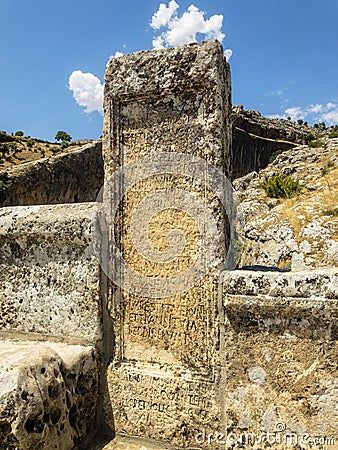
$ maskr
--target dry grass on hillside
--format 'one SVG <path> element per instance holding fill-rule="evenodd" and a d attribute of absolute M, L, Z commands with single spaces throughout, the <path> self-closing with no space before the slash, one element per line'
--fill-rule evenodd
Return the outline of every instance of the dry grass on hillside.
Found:
<path fill-rule="evenodd" d="M 41 159 L 45 157 L 49 157 L 62 152 L 71 150 L 82 145 L 85 141 L 75 142 L 71 142 L 68 147 L 59 143 L 53 143 L 30 137 L 12 136 L 2 133 L 0 135 L 0 170 L 9 168 L 16 165 Z"/>

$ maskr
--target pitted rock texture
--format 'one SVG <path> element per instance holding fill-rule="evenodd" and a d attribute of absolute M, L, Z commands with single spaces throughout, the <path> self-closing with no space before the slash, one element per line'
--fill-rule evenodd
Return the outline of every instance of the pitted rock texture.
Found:
<path fill-rule="evenodd" d="M 87 347 L 52 343 L 0 341 L 0 430 L 1 448 L 11 450 L 67 450 L 82 442 L 95 427 L 96 406 L 98 393 L 98 359 L 94 347 Z"/>
<path fill-rule="evenodd" d="M 92 229 L 92 217 L 95 204 L 71 204 L 63 205 L 9 207 L 0 209 L 0 302 L 2 313 L 0 321 L 0 331 L 7 333 L 36 333 L 43 336 L 52 336 L 61 340 L 96 343 L 101 340 L 100 297 L 100 267 L 93 254 Z"/>
<path fill-rule="evenodd" d="M 258 172 L 253 172 L 234 181 L 234 186 L 241 200 L 241 209 L 243 213 L 245 232 L 243 241 L 244 245 L 239 267 L 254 265 L 277 266 L 281 268 L 292 268 L 292 270 L 304 270 L 325 267 L 338 267 L 338 139 L 329 139 L 325 138 L 321 148 L 311 148 L 307 146 L 296 147 L 281 154 L 265 169 Z M 269 198 L 260 187 L 262 179 L 276 175 L 289 175 L 298 181 L 303 190 L 299 196 L 288 199 L 281 199 Z"/>
<path fill-rule="evenodd" d="M 143 51 L 111 59 L 107 65 L 105 77 L 105 117 L 103 139 L 103 152 L 106 180 L 118 168 L 122 161 L 127 162 L 132 158 L 168 151 L 189 153 L 203 157 L 226 173 L 230 174 L 230 162 L 231 132 L 230 119 L 231 97 L 231 81 L 230 68 L 223 55 L 223 49 L 216 40 L 153 51 Z"/>
<path fill-rule="evenodd" d="M 8 177 L 8 187 L 1 201 L 1 206 L 31 205 L 70 203 L 91 202 L 95 201 L 97 195 L 103 184 L 103 170 L 102 147 L 101 141 L 97 141 L 53 157 L 45 158 L 40 160 L 19 165 L 6 170 Z"/>
<path fill-rule="evenodd" d="M 338 371 L 337 367 L 338 347 L 337 269 L 293 273 L 237 271 L 222 273 L 223 293 L 223 302 L 225 310 L 225 326 L 224 341 L 226 381 L 224 391 L 224 400 L 227 431 L 235 439 L 250 439 L 243 448 L 262 450 L 273 447 L 279 450 L 290 448 L 323 449 L 333 447 L 338 438 Z M 270 442 L 266 439 L 270 432 Z"/>

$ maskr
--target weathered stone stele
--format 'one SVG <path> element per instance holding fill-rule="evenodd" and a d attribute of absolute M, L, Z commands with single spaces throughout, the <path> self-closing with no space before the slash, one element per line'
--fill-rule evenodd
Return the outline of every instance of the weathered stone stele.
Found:
<path fill-rule="evenodd" d="M 142 166 L 139 170 L 140 182 L 135 183 L 124 196 L 115 223 L 115 237 L 129 266 L 148 277 L 167 277 L 181 273 L 191 265 L 199 240 L 197 224 L 182 208 L 165 208 L 153 217 L 147 234 L 154 248 L 164 252 L 168 246 L 168 234 L 171 229 L 182 229 L 186 240 L 182 255 L 173 262 L 148 261 L 135 250 L 130 230 L 132 214 L 148 196 L 168 187 L 187 192 L 201 199 L 206 209 L 211 209 L 219 234 L 218 253 L 207 276 L 188 290 L 183 289 L 175 295 L 164 297 L 160 291 L 148 296 L 137 295 L 127 288 L 117 288 L 113 283 L 110 292 L 111 313 L 115 329 L 115 357 L 107 373 L 110 399 L 106 399 L 114 414 L 111 423 L 117 433 L 142 437 L 183 448 L 196 446 L 195 435 L 202 430 L 220 429 L 221 407 L 219 388 L 220 368 L 219 315 L 217 307 L 217 280 L 222 267 L 227 240 L 223 208 L 213 192 L 201 183 L 195 182 L 186 175 L 187 167 L 177 167 L 176 175 L 164 172 L 142 180 Z M 105 118 L 103 148 L 106 181 L 118 168 L 143 157 L 156 157 L 162 152 L 181 153 L 199 157 L 226 173 L 229 171 L 231 84 L 229 67 L 225 60 L 222 47 L 216 40 L 169 49 L 141 52 L 111 60 L 107 66 L 105 92 Z"/>

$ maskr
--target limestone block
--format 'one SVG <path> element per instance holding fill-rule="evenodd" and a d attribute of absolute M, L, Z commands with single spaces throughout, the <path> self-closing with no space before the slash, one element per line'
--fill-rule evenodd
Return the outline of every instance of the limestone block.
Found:
<path fill-rule="evenodd" d="M 275 448 L 281 450 L 288 448 L 303 448 L 310 449 L 335 448 L 333 444 L 338 442 L 338 371 L 337 367 L 338 345 L 338 274 L 337 270 L 328 270 L 291 273 L 240 271 L 223 273 L 223 301 L 225 309 L 224 336 L 224 364 L 226 376 L 223 395 L 225 408 L 224 415 L 228 425 L 229 442 L 240 444 L 240 438 L 251 449 Z"/>
<path fill-rule="evenodd" d="M 51 449 L 66 450 L 71 449 L 86 438 L 95 426 L 96 406 L 98 391 L 98 360 L 96 350 L 92 347 L 51 343 L 0 341 L 0 434 L 1 448 L 11 450 L 26 450 Z"/>
<path fill-rule="evenodd" d="M 231 126 L 230 121 L 231 95 L 231 78 L 229 65 L 225 61 L 221 45 L 216 41 L 211 41 L 155 51 L 143 51 L 110 60 L 106 68 L 104 103 L 105 112 L 103 142 L 103 154 L 106 180 L 122 164 L 141 156 L 152 155 L 167 151 L 189 153 L 203 158 L 220 168 L 228 175 L 230 171 Z"/>
<path fill-rule="evenodd" d="M 118 248 L 123 250 L 123 258 L 132 272 L 141 275 L 133 284 L 128 281 L 127 270 L 121 272 L 122 283 L 111 287 L 109 294 L 110 311 L 114 321 L 115 356 L 107 374 L 111 408 L 113 412 L 112 424 L 117 432 L 155 440 L 165 445 L 187 448 L 195 445 L 194 433 L 205 426 L 209 429 L 220 421 L 219 380 L 219 339 L 217 303 L 217 280 L 225 260 L 228 226 L 218 193 L 225 191 L 222 181 L 212 190 L 206 181 L 212 179 L 210 166 L 228 175 L 230 171 L 231 126 L 230 122 L 231 92 L 230 69 L 225 60 L 222 46 L 216 40 L 161 50 L 140 52 L 113 59 L 108 63 L 105 79 L 103 154 L 106 180 L 122 167 L 132 164 L 135 183 L 128 186 L 131 176 L 124 174 L 104 191 L 114 194 L 128 187 L 119 209 L 110 224 L 115 233 Z M 207 213 L 214 225 L 213 236 L 219 236 L 214 258 L 209 258 L 212 236 L 200 231 L 200 225 Z M 206 271 L 201 279 L 193 267 L 196 259 Z M 138 161 L 150 161 L 150 174 L 146 177 L 144 165 Z M 145 253 L 143 244 L 150 243 L 150 253 Z M 192 273 L 193 284 L 186 283 Z M 115 196 L 110 208 L 116 208 Z M 172 248 L 180 250 L 168 256 Z M 150 218 L 145 227 L 143 217 Z M 202 164 L 198 167 L 197 157 Z M 164 193 L 168 196 L 162 201 Z"/>
<path fill-rule="evenodd" d="M 0 209 L 0 304 L 2 312 L 0 320 L 0 331 L 7 333 L 35 333 L 41 336 L 51 336 L 55 339 L 70 341 L 72 339 L 78 342 L 98 342 L 101 338 L 100 299 L 100 269 L 92 251 L 91 223 L 94 204 L 63 205 L 8 207 Z"/>

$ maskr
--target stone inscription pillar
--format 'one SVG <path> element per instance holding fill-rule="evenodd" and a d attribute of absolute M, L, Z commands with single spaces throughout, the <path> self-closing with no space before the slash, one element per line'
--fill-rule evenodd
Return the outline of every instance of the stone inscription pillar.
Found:
<path fill-rule="evenodd" d="M 114 322 L 114 357 L 107 374 L 111 409 L 116 432 L 150 439 L 183 448 L 196 447 L 196 435 L 221 431 L 221 396 L 219 382 L 221 378 L 220 337 L 220 316 L 217 303 L 217 282 L 224 263 L 228 242 L 226 218 L 218 190 L 223 190 L 222 183 L 217 183 L 213 170 L 227 174 L 229 170 L 231 87 L 230 72 L 220 45 L 216 40 L 169 49 L 140 52 L 111 60 L 107 65 L 105 92 L 105 117 L 103 147 L 105 167 L 106 193 L 112 193 L 111 218 L 111 238 L 116 244 L 114 266 L 106 270 L 112 281 L 109 295 L 110 312 Z M 199 447 L 209 448 L 207 441 Z M 221 448 L 213 442 L 213 449 Z"/>

